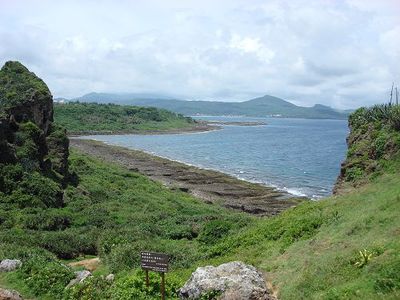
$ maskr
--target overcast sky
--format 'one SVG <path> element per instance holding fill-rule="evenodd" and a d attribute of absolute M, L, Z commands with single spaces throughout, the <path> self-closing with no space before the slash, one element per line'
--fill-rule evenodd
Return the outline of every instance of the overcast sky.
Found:
<path fill-rule="evenodd" d="M 122 1 L 0 0 L 0 63 L 10 60 L 19 60 L 46 81 L 55 97 L 76 97 L 89 92 L 144 92 L 162 94 L 189 99 L 240 101 L 266 94 L 277 96 L 305 106 L 321 103 L 338 108 L 352 108 L 387 101 L 392 80 L 400 84 L 400 0 L 394 0 L 292 0 L 288 1 L 276 0 L 140 0 Z"/>

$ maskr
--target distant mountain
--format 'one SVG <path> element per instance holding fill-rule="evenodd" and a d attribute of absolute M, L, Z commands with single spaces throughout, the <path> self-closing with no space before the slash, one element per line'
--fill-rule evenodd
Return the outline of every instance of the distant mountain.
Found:
<path fill-rule="evenodd" d="M 268 95 L 243 102 L 196 101 L 192 101 L 172 99 L 164 96 L 148 94 L 118 94 L 96 93 L 91 93 L 71 100 L 83 102 L 114 103 L 120 104 L 162 108 L 186 115 L 239 115 L 260 117 L 267 116 L 305 118 L 334 119 L 346 119 L 349 113 L 343 111 L 339 111 L 327 106 L 317 104 L 312 107 L 305 107 L 297 106 L 280 98 Z"/>
<path fill-rule="evenodd" d="M 155 99 L 159 100 L 172 99 L 172 97 L 165 96 L 165 95 L 149 93 L 99 93 L 93 92 L 84 95 L 80 97 L 73 99 L 74 100 L 85 102 L 110 103 L 127 104 L 134 99 Z"/>

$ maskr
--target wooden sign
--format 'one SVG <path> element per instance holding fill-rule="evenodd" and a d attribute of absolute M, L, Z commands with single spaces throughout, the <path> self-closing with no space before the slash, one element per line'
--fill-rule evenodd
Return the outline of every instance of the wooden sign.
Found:
<path fill-rule="evenodd" d="M 146 274 L 146 286 L 149 287 L 149 276 L 148 271 L 152 271 L 161 273 L 161 300 L 165 300 L 165 273 L 168 272 L 168 263 L 169 259 L 168 255 L 162 253 L 148 252 L 141 252 L 141 267 L 145 270 Z"/>
<path fill-rule="evenodd" d="M 168 262 L 169 258 L 168 255 L 162 253 L 146 252 L 141 252 L 141 267 L 145 270 L 164 273 L 168 272 Z"/>

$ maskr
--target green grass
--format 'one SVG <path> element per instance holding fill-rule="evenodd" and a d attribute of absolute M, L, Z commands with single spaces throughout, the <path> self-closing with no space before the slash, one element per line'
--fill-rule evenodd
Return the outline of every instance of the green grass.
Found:
<path fill-rule="evenodd" d="M 58 270 L 57 261 L 68 262 L 83 256 L 95 255 L 101 257 L 102 265 L 95 273 L 97 279 L 92 284 L 103 286 L 100 276 L 110 272 L 121 274 L 121 282 L 128 280 L 137 280 L 137 276 L 128 271 L 139 267 L 139 252 L 145 250 L 164 252 L 170 254 L 172 270 L 185 270 L 194 266 L 199 261 L 206 258 L 205 250 L 210 242 L 215 242 L 236 231 L 241 227 L 254 222 L 256 218 L 213 205 L 206 204 L 183 192 L 173 191 L 139 174 L 114 165 L 106 163 L 72 151 L 70 158 L 70 170 L 77 173 L 80 182 L 75 186 L 71 185 L 65 191 L 63 207 L 50 209 L 37 207 L 18 208 L 0 199 L 0 258 L 21 258 L 25 263 L 43 265 L 44 276 L 48 276 L 50 282 L 56 282 L 54 290 L 41 289 L 41 285 L 29 285 L 29 291 L 40 298 L 59 293 L 59 287 L 66 279 L 69 273 L 52 279 L 52 270 Z M 35 276 L 36 267 L 18 271 L 12 286 L 24 292 L 31 276 Z M 216 231 L 220 226 L 227 227 L 222 234 Z M 219 225 L 214 228 L 206 225 L 213 221 Z M 9 286 L 9 281 L 3 280 L 2 285 Z M 46 251 L 53 253 L 58 259 L 48 255 Z M 140 290 L 135 289 L 132 296 Z M 176 284 L 171 287 L 171 294 Z"/>
<path fill-rule="evenodd" d="M 116 132 L 121 133 L 153 131 L 163 131 L 175 129 L 189 128 L 194 126 L 195 122 L 193 119 L 162 109 L 132 106 L 124 106 L 112 104 L 82 103 L 74 102 L 63 104 L 54 104 L 54 113 L 56 122 L 67 129 L 69 133 L 111 133 Z"/>
<path fill-rule="evenodd" d="M 217 253 L 229 253 L 210 259 L 215 263 L 238 259 L 255 265 L 264 271 L 278 290 L 280 299 L 397 299 L 400 295 L 400 221 L 398 214 L 400 207 L 400 178 L 394 174 L 383 176 L 372 183 L 345 196 L 327 198 L 322 201 L 302 204 L 273 219 L 263 219 L 234 237 L 230 237 L 210 249 L 210 258 Z M 371 260 L 361 268 L 355 265 L 360 259 L 359 251 L 365 249 L 372 254 Z"/>

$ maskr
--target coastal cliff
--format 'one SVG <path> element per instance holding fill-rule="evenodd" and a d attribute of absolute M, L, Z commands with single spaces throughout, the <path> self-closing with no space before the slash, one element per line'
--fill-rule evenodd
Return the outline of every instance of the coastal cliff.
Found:
<path fill-rule="evenodd" d="M 58 207 L 62 205 L 62 190 L 68 179 L 68 153 L 69 142 L 64 129 L 53 123 L 53 98 L 46 84 L 19 62 L 9 61 L 0 69 L 0 171 L 1 175 L 0 184 L 0 194 L 9 200 L 3 202 L 16 203 L 22 207 L 35 207 L 39 206 Z"/>
<path fill-rule="evenodd" d="M 341 194 L 351 190 L 355 187 L 365 184 L 385 173 L 395 171 L 398 164 L 400 153 L 400 105 L 379 105 L 369 108 L 361 108 L 355 111 L 349 118 L 349 126 L 350 132 L 347 139 L 348 149 L 347 155 L 345 160 L 342 164 L 340 173 L 334 188 L 334 194 Z"/>

